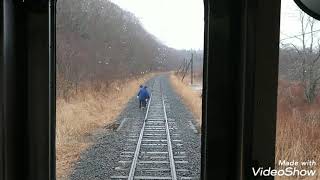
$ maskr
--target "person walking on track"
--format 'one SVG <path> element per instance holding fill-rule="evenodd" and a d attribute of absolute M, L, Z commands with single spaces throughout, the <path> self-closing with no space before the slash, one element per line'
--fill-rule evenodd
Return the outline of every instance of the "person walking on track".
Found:
<path fill-rule="evenodd" d="M 147 103 L 150 98 L 150 95 L 147 89 L 147 86 L 142 87 L 141 85 L 140 88 L 140 89 L 138 93 L 137 97 L 139 100 L 139 108 L 141 109 L 145 108 Z"/>
<path fill-rule="evenodd" d="M 139 109 L 141 109 L 142 101 L 140 100 L 140 96 L 141 92 L 143 89 L 143 85 L 140 85 L 139 90 L 137 96 L 138 101 L 139 99 Z"/>

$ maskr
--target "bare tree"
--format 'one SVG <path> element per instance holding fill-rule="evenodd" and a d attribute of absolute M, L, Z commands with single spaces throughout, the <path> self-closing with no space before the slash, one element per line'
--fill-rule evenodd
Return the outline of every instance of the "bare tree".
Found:
<path fill-rule="evenodd" d="M 300 11 L 299 17 L 300 29 L 300 34 L 293 37 L 300 43 L 293 44 L 295 43 L 280 43 L 285 47 L 289 47 L 286 51 L 289 55 L 292 64 L 287 66 L 289 71 L 289 75 L 296 79 L 301 81 L 304 89 L 304 94 L 306 99 L 308 103 L 312 103 L 317 95 L 318 88 L 320 81 L 320 39 L 317 38 L 315 31 L 316 20 L 313 18 Z"/>
<path fill-rule="evenodd" d="M 66 0 L 57 2 L 57 78 L 58 82 L 57 91 L 58 96 L 68 97 L 75 91 L 81 90 L 84 85 L 89 86 L 98 86 L 102 84 L 106 86 L 115 79 L 125 79 L 129 77 L 138 77 L 151 71 L 170 70 L 176 67 L 179 62 L 178 60 L 186 56 L 187 51 L 170 48 L 163 44 L 155 37 L 144 29 L 139 20 L 131 13 L 123 10 L 118 6 L 109 1 L 101 0 Z"/>

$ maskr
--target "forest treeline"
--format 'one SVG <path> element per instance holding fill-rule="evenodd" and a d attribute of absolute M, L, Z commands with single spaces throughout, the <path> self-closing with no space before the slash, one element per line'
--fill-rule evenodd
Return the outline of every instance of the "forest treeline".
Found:
<path fill-rule="evenodd" d="M 178 50 L 165 46 L 155 37 L 144 29 L 138 19 L 131 13 L 123 10 L 118 6 L 107 0 L 67 0 L 65 1 L 58 1 L 57 6 L 57 81 L 57 96 L 65 94 L 71 89 L 77 89 L 81 84 L 92 83 L 100 84 L 102 82 L 107 84 L 113 80 L 142 75 L 151 71 L 166 71 L 176 69 L 183 59 L 191 57 L 190 51 L 184 50 Z"/>

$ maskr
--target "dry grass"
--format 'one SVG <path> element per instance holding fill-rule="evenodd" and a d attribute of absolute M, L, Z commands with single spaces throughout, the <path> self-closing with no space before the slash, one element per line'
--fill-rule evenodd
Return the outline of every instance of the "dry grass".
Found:
<path fill-rule="evenodd" d="M 302 162 L 310 160 L 316 161 L 317 165 L 310 169 L 316 169 L 318 174 L 320 171 L 320 122 L 320 104 L 317 102 L 313 104 L 307 104 L 303 97 L 303 89 L 299 84 L 280 81 L 279 83 L 278 98 L 277 128 L 276 153 L 276 167 L 279 169 L 284 169 L 278 166 L 278 161 L 282 160 Z M 285 180 L 296 179 L 299 177 L 277 177 L 276 180 Z M 304 180 L 311 180 L 320 179 L 320 177 L 312 177 L 304 178 Z M 306 169 L 306 167 L 298 166 L 299 169 Z"/>
<path fill-rule="evenodd" d="M 200 93 L 193 90 L 186 82 L 191 82 L 187 80 L 183 82 L 181 82 L 181 78 L 173 74 L 170 75 L 170 80 L 171 84 L 176 92 L 178 94 L 181 96 L 184 103 L 189 109 L 192 113 L 197 122 L 196 122 L 198 127 L 201 127 L 202 105 L 202 100 L 201 95 Z"/>
<path fill-rule="evenodd" d="M 99 89 L 87 87 L 76 93 L 75 92 L 73 97 L 68 98 L 68 101 L 62 98 L 57 98 L 56 104 L 57 122 L 56 138 L 57 162 L 57 179 L 65 179 L 72 168 L 73 163 L 79 158 L 80 153 L 90 145 L 90 140 L 86 140 L 90 134 L 94 133 L 97 129 L 112 123 L 122 110 L 130 98 L 136 93 L 135 89 L 138 89 L 139 84 L 141 84 L 154 75 L 152 73 L 141 78 L 114 82 L 108 87 L 100 87 Z"/>

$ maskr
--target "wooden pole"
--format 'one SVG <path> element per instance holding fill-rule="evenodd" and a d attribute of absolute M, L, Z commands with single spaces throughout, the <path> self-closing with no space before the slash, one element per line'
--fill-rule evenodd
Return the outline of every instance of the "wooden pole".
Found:
<path fill-rule="evenodd" d="M 192 55 L 190 62 L 191 60 L 190 64 L 191 62 L 191 86 L 193 83 L 193 52 Z"/>
<path fill-rule="evenodd" d="M 187 60 L 185 58 L 184 60 L 184 64 L 182 72 L 183 74 L 186 70 L 187 64 Z"/>
<path fill-rule="evenodd" d="M 182 68 L 183 68 L 184 63 L 185 59 L 183 59 L 183 61 L 180 65 L 177 71 L 177 73 L 178 75 L 181 69 Z"/>
<path fill-rule="evenodd" d="M 187 73 L 188 73 L 189 67 L 191 63 L 191 61 L 189 61 L 185 70 L 181 81 L 183 81 L 184 78 Z"/>

